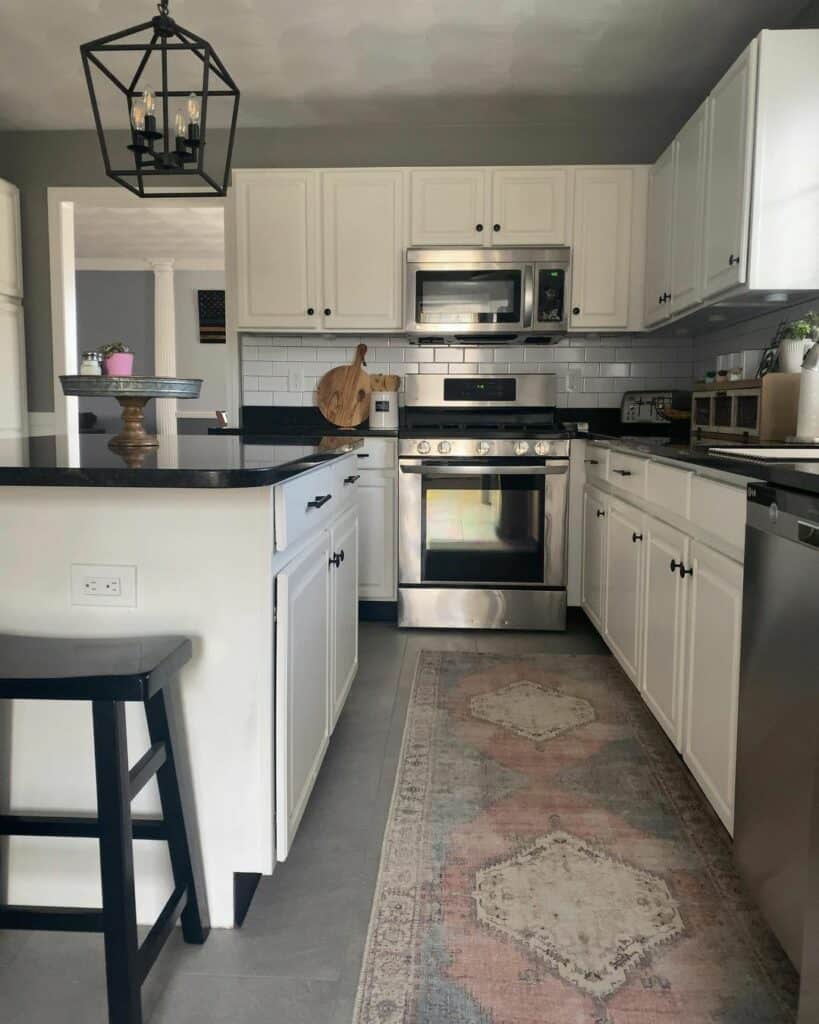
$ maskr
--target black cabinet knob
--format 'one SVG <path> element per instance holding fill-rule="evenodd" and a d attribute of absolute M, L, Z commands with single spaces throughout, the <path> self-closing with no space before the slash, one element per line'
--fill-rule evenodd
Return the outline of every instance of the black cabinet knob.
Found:
<path fill-rule="evenodd" d="M 331 315 L 332 310 L 328 307 L 327 306 L 324 310 L 324 315 L 327 316 Z"/>
<path fill-rule="evenodd" d="M 686 575 L 693 575 L 693 568 L 686 569 L 681 562 L 679 572 L 680 570 L 680 577 L 684 579 Z"/>
<path fill-rule="evenodd" d="M 314 315 L 315 311 L 313 307 L 309 307 L 307 310 L 307 315 L 312 316 Z"/>
<path fill-rule="evenodd" d="M 501 225 L 497 223 L 496 222 L 493 226 L 493 231 L 498 233 L 501 229 Z"/>
<path fill-rule="evenodd" d="M 345 553 L 343 549 L 341 549 L 339 553 L 339 556 L 340 562 L 343 562 L 345 558 Z"/>
<path fill-rule="evenodd" d="M 734 256 L 732 253 L 729 257 L 729 266 L 740 263 L 740 256 Z"/>
<path fill-rule="evenodd" d="M 338 554 L 334 553 L 329 560 L 329 565 L 333 567 L 338 568 L 340 564 L 340 559 Z"/>
<path fill-rule="evenodd" d="M 331 500 L 332 496 L 330 493 L 325 495 L 317 496 L 312 500 L 307 503 L 307 509 L 314 508 L 318 509 L 322 507 Z"/>
<path fill-rule="evenodd" d="M 581 313 L 580 307 L 577 306 L 573 307 L 572 312 L 575 316 Z"/>
<path fill-rule="evenodd" d="M 605 517 L 605 511 L 598 509 L 596 512 L 596 517 L 601 518 Z"/>
<path fill-rule="evenodd" d="M 642 541 L 643 539 L 643 534 L 634 532 L 633 531 L 632 538 L 633 543 L 636 543 L 638 541 Z"/>
<path fill-rule="evenodd" d="M 663 302 L 669 302 L 671 299 L 671 294 L 667 292 L 663 292 Z"/>
<path fill-rule="evenodd" d="M 481 232 L 485 229 L 482 223 L 478 223 L 476 226 L 476 230 L 477 232 Z"/>

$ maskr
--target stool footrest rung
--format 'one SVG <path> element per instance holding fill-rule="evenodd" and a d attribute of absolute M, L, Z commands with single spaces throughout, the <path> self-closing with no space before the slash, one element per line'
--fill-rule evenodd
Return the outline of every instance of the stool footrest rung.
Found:
<path fill-rule="evenodd" d="M 34 930 L 72 932 L 103 932 L 104 928 L 103 910 L 99 909 L 66 907 L 46 907 L 15 905 L 0 906 L 0 929 Z"/>
<path fill-rule="evenodd" d="M 91 838 L 99 838 L 100 828 L 98 819 L 94 816 L 60 816 L 40 814 L 0 814 L 0 836 L 45 836 Z M 162 818 L 141 818 L 132 820 L 132 831 L 134 839 L 147 840 L 167 840 L 167 828 Z"/>
<path fill-rule="evenodd" d="M 130 797 L 132 801 L 147 783 L 165 763 L 167 758 L 167 750 L 164 742 L 160 741 L 153 744 L 150 748 L 129 772 Z"/>
<path fill-rule="evenodd" d="M 143 941 L 139 949 L 139 966 L 141 982 L 145 980 L 175 925 L 177 920 L 186 906 L 189 898 L 189 891 L 187 886 L 180 886 L 175 889 L 166 903 L 157 920 Z"/>

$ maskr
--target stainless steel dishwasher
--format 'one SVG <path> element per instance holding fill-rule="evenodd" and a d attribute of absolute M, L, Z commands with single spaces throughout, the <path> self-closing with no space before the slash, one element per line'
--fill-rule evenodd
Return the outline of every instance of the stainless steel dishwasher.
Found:
<path fill-rule="evenodd" d="M 801 976 L 799 1024 L 819 1022 L 819 732 L 819 495 L 753 484 L 749 486 L 744 577 L 742 646 L 734 840 L 735 859 L 763 914 Z"/>

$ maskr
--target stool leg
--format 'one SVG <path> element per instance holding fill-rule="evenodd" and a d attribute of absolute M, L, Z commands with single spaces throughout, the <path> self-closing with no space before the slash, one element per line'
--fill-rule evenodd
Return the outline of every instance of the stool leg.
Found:
<path fill-rule="evenodd" d="M 108 1004 L 110 1024 L 142 1024 L 138 939 L 136 918 L 129 776 L 124 703 L 112 701 L 94 701 L 93 718 L 96 778 L 100 835 L 100 851 Z"/>
<path fill-rule="evenodd" d="M 194 864 L 191 839 L 192 814 L 186 806 L 180 789 L 176 770 L 174 745 L 163 690 L 159 690 L 145 705 L 151 743 L 165 742 L 166 760 L 156 773 L 164 821 L 168 838 L 169 851 L 175 887 L 188 886 L 188 900 L 181 917 L 183 936 L 187 943 L 200 944 L 205 942 L 209 932 L 209 924 L 206 906 L 196 878 L 203 878 L 200 863 Z"/>

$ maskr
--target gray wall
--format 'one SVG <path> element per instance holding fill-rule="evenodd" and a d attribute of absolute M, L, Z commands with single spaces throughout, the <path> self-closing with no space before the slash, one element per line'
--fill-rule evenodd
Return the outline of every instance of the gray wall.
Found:
<path fill-rule="evenodd" d="M 229 405 L 227 392 L 228 379 L 227 346 L 223 344 L 201 344 L 199 338 L 197 290 L 225 290 L 225 274 L 221 271 L 176 271 L 174 277 L 176 325 L 176 350 L 177 374 L 182 377 L 194 377 L 204 379 L 199 399 L 180 401 L 178 405 L 180 411 L 186 411 L 226 409 Z"/>
<path fill-rule="evenodd" d="M 812 0 L 795 21 L 793 27 L 800 28 L 819 28 L 819 0 Z"/>
<path fill-rule="evenodd" d="M 84 351 L 99 350 L 107 343 L 118 340 L 127 344 L 135 354 L 134 373 L 143 375 L 154 373 L 154 281 L 152 272 L 128 271 L 86 271 L 76 272 L 78 359 Z M 98 424 L 108 432 L 118 432 L 121 424 L 120 411 L 113 399 L 79 399 L 79 410 L 97 413 Z M 151 433 L 155 432 L 155 403 L 151 402 L 146 407 L 145 415 L 146 429 Z"/>

